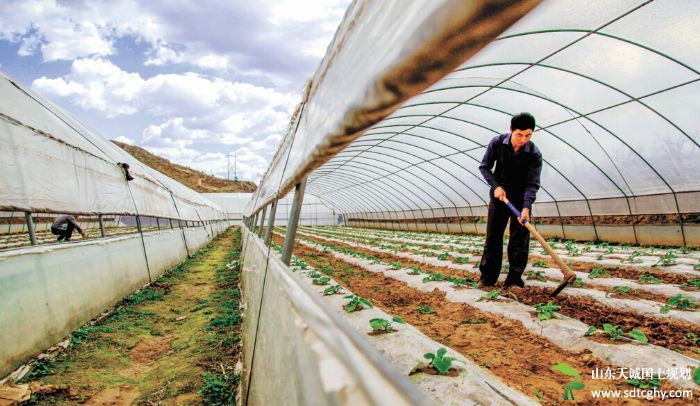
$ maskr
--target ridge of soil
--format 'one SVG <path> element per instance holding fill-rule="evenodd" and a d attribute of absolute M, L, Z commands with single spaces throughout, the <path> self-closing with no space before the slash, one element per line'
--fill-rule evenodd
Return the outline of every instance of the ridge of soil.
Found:
<path fill-rule="evenodd" d="M 604 369 L 613 366 L 595 358 L 588 350 L 577 353 L 562 349 L 545 338 L 529 332 L 520 322 L 499 317 L 479 310 L 465 303 L 448 302 L 445 298 L 445 293 L 436 289 L 432 292 L 423 292 L 409 286 L 404 282 L 372 272 L 333 257 L 331 253 L 320 252 L 297 243 L 294 248 L 294 254 L 315 268 L 327 267 L 333 270 L 331 276 L 340 284 L 355 294 L 370 300 L 373 304 L 390 314 L 399 316 L 431 338 L 452 348 L 525 394 L 539 399 L 547 404 L 557 404 L 563 399 L 563 388 L 571 378 L 550 369 L 556 363 L 565 362 L 581 373 L 581 378 L 586 386 L 585 390 L 577 391 L 575 396 L 586 404 L 610 404 L 610 399 L 594 399 L 589 391 L 593 389 L 632 389 L 626 382 L 617 380 L 607 381 L 590 379 L 590 371 L 595 368 Z M 417 311 L 419 306 L 430 306 L 436 314 L 422 314 Z M 282 244 L 283 238 L 273 233 L 274 243 Z M 485 323 L 469 324 L 468 319 L 483 321 Z M 670 384 L 664 381 L 661 388 L 672 388 Z M 638 404 L 634 400 L 625 404 Z"/>
<path fill-rule="evenodd" d="M 551 301 L 562 308 L 557 312 L 601 329 L 604 323 L 618 325 L 626 332 L 636 328 L 643 332 L 648 338 L 650 343 L 670 349 L 696 359 L 700 359 L 700 354 L 694 340 L 686 338 L 686 334 L 693 333 L 700 338 L 700 326 L 674 319 L 662 319 L 649 316 L 630 311 L 626 311 L 607 306 L 587 297 L 567 295 L 565 290 L 552 300 L 549 296 L 551 289 L 527 285 L 525 289 L 518 289 L 517 296 L 518 301 L 531 306 L 537 304 Z M 380 253 L 346 244 L 337 243 L 319 238 L 309 238 L 313 241 L 321 242 L 334 246 L 358 251 L 370 255 L 379 260 L 390 263 L 400 263 L 403 268 L 416 267 L 425 272 L 433 272 L 456 278 L 463 278 L 468 277 L 478 281 L 479 277 L 477 273 L 424 264 L 420 262 L 386 253 Z M 499 287 L 491 287 L 483 289 L 489 291 Z"/>

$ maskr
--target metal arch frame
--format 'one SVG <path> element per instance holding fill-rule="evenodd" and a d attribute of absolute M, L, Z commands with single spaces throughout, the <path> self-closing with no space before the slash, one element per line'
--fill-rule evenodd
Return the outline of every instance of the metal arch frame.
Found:
<path fill-rule="evenodd" d="M 648 3 L 648 2 L 640 5 L 610 21 L 604 24 L 595 30 L 592 31 L 588 30 L 580 30 L 578 31 L 587 33 L 588 34 L 581 37 L 548 55 L 541 59 L 540 62 L 548 58 L 578 42 L 595 32 L 616 21 L 640 8 Z M 677 210 L 680 214 L 680 212 L 675 191 L 668 183 L 654 168 L 650 166 L 650 167 L 659 177 L 667 186 L 674 196 L 676 202 Z M 592 219 L 592 211 L 590 207 L 590 203 L 588 201 L 587 197 L 579 190 L 577 186 L 562 174 L 558 171 L 556 172 L 569 181 L 573 187 L 577 190 L 586 201 Z M 626 193 L 606 174 L 601 169 L 601 173 L 603 173 L 610 182 L 618 188 L 625 198 L 627 203 L 631 214 L 631 209 L 629 206 L 629 201 Z M 621 140 L 616 135 L 611 132 L 606 128 L 599 124 L 595 121 L 588 117 L 585 117 L 590 121 L 612 135 L 625 145 L 629 147 L 628 145 Z M 520 74 L 534 65 L 530 65 L 522 70 L 518 72 L 501 82 L 502 83 Z M 613 161 L 611 160 L 611 162 L 618 171 L 618 172 L 621 176 L 621 178 L 629 190 L 632 191 L 627 182 L 625 178 L 619 172 L 619 169 L 615 166 Z M 448 109 L 440 114 L 439 117 L 446 113 L 458 107 L 462 102 L 453 107 Z M 469 100 L 473 99 L 495 87 L 491 87 L 486 90 L 470 98 Z M 681 132 L 685 134 L 682 130 L 675 125 L 671 120 L 669 123 L 676 128 Z M 658 112 L 642 103 L 641 104 L 643 105 L 649 109 L 649 110 L 653 111 L 658 115 Z M 573 147 L 565 141 L 560 139 L 563 142 L 568 145 L 573 149 L 580 153 L 577 149 Z M 589 160 L 590 163 L 599 170 L 600 169 L 596 164 Z M 346 161 L 339 166 L 342 166 L 354 158 L 353 156 L 350 160 Z M 568 110 L 573 110 L 566 107 L 558 103 L 557 104 Z M 646 162 L 646 160 L 638 154 L 637 154 L 639 158 Z M 402 130 L 401 132 L 397 133 L 397 135 L 406 132 L 406 130 Z M 541 128 L 544 130 L 551 134 L 552 133 L 546 129 L 548 128 Z M 378 142 L 376 146 L 380 145 L 384 140 Z M 503 38 L 498 38 L 500 39 L 509 38 L 504 36 Z M 429 119 L 424 122 L 420 124 L 423 124 L 431 119 Z M 414 128 L 416 126 L 410 127 L 408 129 Z M 553 199 L 556 204 L 557 200 Z M 499 85 L 494 86 L 499 88 Z M 683 236 L 684 240 L 685 243 L 685 236 Z M 607 159 L 610 159 L 609 155 Z M 595 222 L 594 224 L 594 230 L 595 228 Z M 681 230 L 682 228 L 682 222 L 681 224 Z M 668 121 L 665 117 L 663 118 Z M 628 42 L 632 43 L 629 41 L 625 41 Z M 649 49 L 644 47 L 642 48 Z M 374 147 L 370 147 L 370 149 Z M 335 170 L 339 168 L 335 168 Z M 635 99 L 638 100 L 639 98 Z M 537 65 L 537 63 L 534 64 Z M 613 37 L 615 36 L 610 36 Z M 668 58 L 671 59 L 673 58 Z M 592 113 L 587 113 L 590 114 Z M 585 125 L 584 128 L 585 130 Z M 597 144 L 597 139 L 596 142 Z M 606 155 L 607 157 L 607 152 Z M 596 234 L 597 236 L 597 231 Z"/>
<path fill-rule="evenodd" d="M 639 5 L 611 20 L 601 25 L 594 30 L 588 31 L 584 31 L 586 34 L 565 45 L 543 57 L 535 63 L 539 63 L 579 42 L 601 29 L 607 26 L 642 7 L 650 2 L 651 0 L 647 2 Z M 494 87 L 490 87 L 485 90 L 471 97 L 467 100 L 441 113 L 439 116 L 457 108 L 460 104 L 468 102 L 492 89 Z M 504 79 L 494 86 L 498 86 L 508 81 L 514 77 L 529 69 L 532 66 L 528 66 L 523 69 Z M 431 119 L 428 119 L 423 122 L 418 124 L 423 124 Z M 398 132 L 397 135 L 406 131 Z M 409 130 L 414 127 L 411 127 L 406 130 Z"/>
<path fill-rule="evenodd" d="M 602 111 L 608 110 L 626 104 L 632 103 L 646 97 L 674 89 L 694 82 L 700 79 L 695 80 L 675 85 L 671 87 L 653 92 L 653 93 L 635 98 L 621 91 L 619 92 L 630 98 L 629 100 L 584 114 L 563 104 L 543 96 L 525 91 L 497 85 L 493 86 L 477 85 L 450 86 L 424 92 L 429 93 L 461 88 L 476 88 L 485 87 L 489 90 L 495 88 L 516 92 L 541 99 L 557 105 L 568 111 L 576 113 L 577 116 L 570 119 L 539 128 L 550 134 L 582 156 L 604 175 L 623 195 L 627 201 L 628 209 L 631 215 L 631 208 L 629 204 L 629 196 L 596 164 L 580 151 L 548 129 L 562 123 L 580 118 L 584 118 L 590 121 L 595 125 L 607 132 L 624 145 L 631 151 L 651 169 L 667 187 L 674 197 L 677 212 L 680 217 L 680 208 L 677 199 L 675 190 L 666 180 L 649 162 L 617 135 L 599 123 L 588 116 Z M 443 115 L 459 106 L 455 106 L 446 110 L 438 115 L 419 115 L 415 114 L 403 116 L 396 116 L 385 119 L 390 120 L 394 118 L 417 117 L 431 117 L 423 123 L 439 117 L 464 121 L 457 118 Z M 588 205 L 591 218 L 593 219 L 592 211 L 586 195 L 581 192 L 576 185 L 548 163 L 549 166 L 553 168 L 571 184 L 581 195 Z M 458 103 L 464 105 L 484 108 L 504 114 L 511 114 L 489 106 L 473 103 L 463 102 Z M 417 103 L 404 106 L 405 107 L 410 107 L 431 104 L 454 104 L 459 102 L 452 101 L 435 102 Z M 628 188 L 632 196 L 636 196 L 629 186 L 617 167 L 607 154 L 603 148 L 604 152 L 618 172 Z M 665 119 L 671 125 L 689 138 L 675 123 Z M 640 102 L 644 106 L 648 108 L 662 118 L 662 115 Z M 686 238 L 682 229 L 684 244 Z M 534 65 L 523 63 L 529 67 Z M 612 86 L 607 86 L 609 87 L 615 90 Z M 583 126 L 587 132 L 589 131 Z M 388 140 L 394 137 L 389 137 Z M 596 138 L 596 143 L 599 144 Z M 484 94 L 485 92 L 479 93 Z"/>
<path fill-rule="evenodd" d="M 422 161 L 411 165 L 419 165 L 423 163 L 429 163 L 437 167 L 441 170 L 447 173 L 472 192 L 479 199 L 486 204 L 482 197 L 472 189 L 469 185 L 465 183 L 459 178 L 450 173 L 445 169 L 432 162 L 441 159 L 445 159 L 476 177 L 473 173 L 450 159 L 450 157 L 461 154 L 466 155 L 466 152 L 482 147 L 481 145 L 475 143 L 478 147 L 468 150 L 460 150 L 438 140 L 434 140 L 426 137 L 414 134 L 404 133 L 414 138 L 419 138 L 443 145 L 455 151 L 454 153 L 441 155 L 433 153 L 438 156 L 428 159 L 422 159 Z M 391 140 L 394 142 L 426 150 L 428 150 L 417 145 L 409 143 L 408 141 L 399 141 Z M 468 200 L 453 188 L 449 188 L 463 199 L 470 209 L 471 205 Z M 385 134 L 394 134 L 389 132 L 367 132 L 366 135 Z M 390 176 L 395 173 L 406 169 L 401 169 L 401 170 L 384 175 L 382 176 Z M 466 139 L 466 138 L 459 136 L 459 138 Z M 380 147 L 384 149 L 388 147 Z M 352 145 L 348 147 L 349 149 Z"/>
<path fill-rule="evenodd" d="M 379 147 L 380 148 L 395 151 L 418 158 L 421 161 L 416 163 L 412 163 L 407 167 L 400 170 L 405 171 L 416 177 L 429 185 L 441 194 L 456 208 L 456 203 L 447 195 L 445 193 L 416 174 L 409 172 L 409 168 L 416 168 L 421 170 L 439 181 L 463 200 L 466 205 L 471 206 L 469 202 L 457 191 L 437 176 L 418 166 L 424 163 L 430 164 L 436 167 L 441 171 L 454 178 L 458 181 L 460 181 L 458 178 L 432 162 L 434 160 L 442 158 L 444 156 L 433 153 L 435 157 L 428 159 L 420 158 L 417 155 L 394 148 L 383 146 Z M 415 145 L 405 143 L 408 145 L 430 152 L 426 149 Z M 379 154 L 377 151 L 373 151 L 369 153 Z M 390 174 L 386 176 L 392 175 Z M 357 185 L 353 185 L 352 187 Z"/>
<path fill-rule="evenodd" d="M 420 196 L 413 191 L 407 188 L 403 185 L 393 179 L 387 178 L 386 181 L 391 181 L 395 183 L 408 191 L 412 195 L 417 198 L 424 203 L 424 205 L 430 209 L 434 215 L 434 211 L 430 204 L 426 201 Z M 411 200 L 411 204 L 407 204 L 400 199 L 396 200 L 402 203 L 408 208 L 404 210 L 412 210 L 411 205 L 412 203 L 413 207 L 420 207 L 420 205 L 416 203 L 408 196 L 397 189 L 394 189 L 398 194 L 407 198 Z M 401 179 L 410 184 L 415 188 L 420 189 L 419 187 L 412 182 L 401 177 Z M 385 169 L 368 164 L 366 165 L 372 166 L 380 170 L 388 171 Z M 329 183 L 330 179 L 323 179 L 323 183 Z M 393 188 L 393 187 L 384 183 L 384 186 Z M 368 176 L 366 173 L 360 173 L 364 176 Z M 382 195 L 381 190 L 377 195 Z M 392 164 L 388 164 L 388 165 L 396 166 Z M 339 176 L 342 174 L 338 173 L 337 175 Z M 365 169 L 363 168 L 356 168 L 358 169 Z M 383 211 L 380 208 L 379 211 Z M 349 172 L 354 172 L 352 171 L 346 171 Z M 436 200 L 435 202 L 439 204 Z M 353 165 L 352 168 L 355 168 Z"/>
<path fill-rule="evenodd" d="M 483 148 L 485 145 L 471 138 L 443 129 L 422 125 L 418 128 L 426 128 L 435 131 L 443 132 L 469 141 L 479 146 L 479 148 Z M 454 164 L 471 174 L 482 183 L 487 184 L 482 178 L 468 170 L 459 163 L 449 160 Z M 465 120 L 455 119 L 479 127 L 497 134 L 497 131 L 483 125 Z M 547 190 L 546 188 L 542 187 L 543 191 L 548 194 L 555 204 L 558 214 L 560 214 L 557 201 Z M 461 154 L 479 163 L 479 161 L 475 158 L 465 153 L 467 151 L 462 151 Z M 477 197 L 480 197 L 485 206 L 487 203 L 478 193 L 474 192 Z M 565 238 L 565 232 L 562 224 L 562 232 Z M 382 126 L 374 128 L 387 127 L 392 127 L 390 126 Z M 405 169 L 402 167 L 397 173 Z M 451 117 L 444 117 L 447 118 L 456 119 Z M 403 134 L 412 135 L 408 133 Z M 398 140 L 393 142 L 399 142 Z"/>

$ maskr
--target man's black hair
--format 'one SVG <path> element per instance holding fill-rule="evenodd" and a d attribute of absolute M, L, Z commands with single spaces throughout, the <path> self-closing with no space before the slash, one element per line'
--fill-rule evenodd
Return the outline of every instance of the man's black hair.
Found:
<path fill-rule="evenodd" d="M 535 118 L 530 113 L 524 112 L 516 115 L 512 117 L 511 122 L 511 131 L 516 130 L 525 130 L 530 129 L 534 131 L 535 127 Z"/>

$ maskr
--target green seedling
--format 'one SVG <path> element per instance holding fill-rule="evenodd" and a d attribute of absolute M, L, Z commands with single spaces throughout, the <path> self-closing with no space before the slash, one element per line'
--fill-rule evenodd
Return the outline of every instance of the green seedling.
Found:
<path fill-rule="evenodd" d="M 693 270 L 700 270 L 700 263 L 697 263 L 693 265 Z"/>
<path fill-rule="evenodd" d="M 340 285 L 332 285 L 334 286 L 330 286 L 324 289 L 323 294 L 326 295 L 332 295 L 341 293 L 341 289 L 342 289 Z"/>
<path fill-rule="evenodd" d="M 396 262 L 391 264 L 391 268 L 395 270 L 400 270 L 402 267 L 401 263 Z"/>
<path fill-rule="evenodd" d="M 407 273 L 410 275 L 418 275 L 422 273 L 420 269 L 416 267 L 412 266 L 407 269 L 410 269 L 411 271 Z"/>
<path fill-rule="evenodd" d="M 431 251 L 424 251 L 421 253 L 425 256 L 430 257 L 434 257 L 437 255 L 433 252 Z"/>
<path fill-rule="evenodd" d="M 604 260 L 604 256 L 602 254 L 598 254 L 596 258 L 598 261 L 602 261 Z"/>
<path fill-rule="evenodd" d="M 370 320 L 369 323 L 374 333 L 388 333 L 397 331 L 392 325 L 392 321 L 398 323 L 405 324 L 405 322 L 402 318 L 398 316 L 394 316 L 391 321 L 381 318 L 375 318 Z"/>
<path fill-rule="evenodd" d="M 434 281 L 443 281 L 447 278 L 445 276 L 439 273 L 430 273 L 429 276 L 428 276 L 423 279 L 423 283 L 426 283 Z"/>
<path fill-rule="evenodd" d="M 308 274 L 308 276 L 313 279 L 314 279 L 322 277 L 323 275 L 317 271 L 313 271 Z"/>
<path fill-rule="evenodd" d="M 292 266 L 294 266 L 298 267 L 302 270 L 306 269 L 308 266 L 308 264 L 306 263 L 301 259 L 297 257 L 293 257 L 291 261 Z"/>
<path fill-rule="evenodd" d="M 437 259 L 440 260 L 444 261 L 449 259 L 450 258 L 450 254 L 448 253 L 443 253 L 439 255 L 438 254 Z"/>
<path fill-rule="evenodd" d="M 676 260 L 677 256 L 673 251 L 667 251 L 667 253 L 660 257 L 659 260 L 654 266 L 657 266 L 661 264 L 663 266 L 668 266 L 676 264 Z"/>
<path fill-rule="evenodd" d="M 692 378 L 696 385 L 700 386 L 700 367 L 697 367 L 693 369 L 692 374 Z"/>
<path fill-rule="evenodd" d="M 649 274 L 643 274 L 638 280 L 638 282 L 656 284 L 661 283 L 661 280 L 660 280 L 654 276 Z"/>
<path fill-rule="evenodd" d="M 546 267 L 546 263 L 544 261 L 540 260 L 536 261 L 533 264 L 534 267 Z"/>
<path fill-rule="evenodd" d="M 501 292 L 500 288 L 489 292 L 484 296 L 480 297 L 477 301 L 481 301 L 485 300 L 489 301 L 493 301 L 497 299 Z"/>
<path fill-rule="evenodd" d="M 663 314 L 667 314 L 672 308 L 683 309 L 689 309 L 695 307 L 692 297 L 679 294 L 669 299 L 668 304 L 661 307 L 660 312 Z"/>
<path fill-rule="evenodd" d="M 430 361 L 429 366 L 437 369 L 441 375 L 447 374 L 452 365 L 455 358 L 453 357 L 446 356 L 447 349 L 443 347 L 438 349 L 436 353 L 428 353 L 424 354 L 424 358 Z"/>
<path fill-rule="evenodd" d="M 620 326 L 618 325 L 613 325 L 605 323 L 604 325 L 603 323 L 603 328 L 604 332 L 608 334 L 610 337 L 610 339 L 614 341 L 624 334 L 624 333 Z"/>
<path fill-rule="evenodd" d="M 700 278 L 693 278 L 695 279 L 690 279 L 683 283 L 681 286 L 686 287 L 696 288 L 700 288 Z"/>
<path fill-rule="evenodd" d="M 589 326 L 584 336 L 589 336 L 593 334 L 597 331 L 597 328 L 594 326 Z"/>
<path fill-rule="evenodd" d="M 324 266 L 320 266 L 319 268 L 321 272 L 322 272 L 327 275 L 332 275 L 334 274 L 334 270 L 330 268 Z"/>
<path fill-rule="evenodd" d="M 331 280 L 330 278 L 326 276 L 321 276 L 323 277 L 315 278 L 311 282 L 315 285 L 327 285 L 330 281 Z"/>
<path fill-rule="evenodd" d="M 690 341 L 694 346 L 700 346 L 700 337 L 699 337 L 694 333 L 691 332 L 684 335 L 684 337 L 685 339 Z"/>
<path fill-rule="evenodd" d="M 354 295 L 350 295 L 343 298 L 350 299 L 350 302 L 343 306 L 343 308 L 346 312 L 350 313 L 355 311 L 359 311 L 365 309 L 374 308 L 370 301 L 361 297 Z"/>
<path fill-rule="evenodd" d="M 565 363 L 559 363 L 551 367 L 553 371 L 562 373 L 569 376 L 573 377 L 573 380 L 564 386 L 564 395 L 563 400 L 575 400 L 574 394 L 573 390 L 580 390 L 585 388 L 585 384 L 580 381 L 580 375 L 574 368 L 569 365 Z"/>
<path fill-rule="evenodd" d="M 607 268 L 603 267 L 596 267 L 588 274 L 588 278 L 593 279 L 606 276 L 609 276 L 609 273 L 607 272 Z"/>
<path fill-rule="evenodd" d="M 633 386 L 637 387 L 641 389 L 646 389 L 659 388 L 661 384 L 660 379 L 656 378 L 647 379 L 631 378 L 627 379 L 627 383 Z"/>
<path fill-rule="evenodd" d="M 645 334 L 641 331 L 637 329 L 634 329 L 629 332 L 625 334 L 635 340 L 643 344 L 648 344 L 648 339 Z"/>
<path fill-rule="evenodd" d="M 574 282 L 571 283 L 572 288 L 573 287 L 580 288 L 584 287 L 584 284 L 581 278 L 577 277 Z"/>
<path fill-rule="evenodd" d="M 628 293 L 630 288 L 626 286 L 614 286 L 610 292 L 606 292 L 605 297 L 610 297 L 614 294 L 626 294 Z"/>
<path fill-rule="evenodd" d="M 455 257 L 454 263 L 455 262 L 459 264 L 469 264 L 469 258 L 467 257 Z"/>
<path fill-rule="evenodd" d="M 546 304 L 539 303 L 534 306 L 539 320 L 548 320 L 554 317 L 554 312 L 560 310 L 561 307 L 552 303 L 551 301 Z"/>
<path fill-rule="evenodd" d="M 465 278 L 456 278 L 451 280 L 453 284 L 453 287 L 462 288 L 460 287 L 465 287 L 469 284 L 475 283 L 475 282 L 472 278 L 468 277 L 463 277 Z"/>
<path fill-rule="evenodd" d="M 423 314 L 436 314 L 435 310 L 428 306 L 419 306 L 419 307 L 417 310 L 418 313 Z"/>
<path fill-rule="evenodd" d="M 627 262 L 632 263 L 642 262 L 641 259 L 636 258 L 640 256 L 644 253 L 641 251 L 634 251 L 633 253 L 629 255 L 626 259 L 622 259 L 619 261 L 623 262 Z"/>
<path fill-rule="evenodd" d="M 544 271 L 537 270 L 539 271 L 530 271 L 526 273 L 526 279 L 528 280 L 532 280 L 536 279 L 542 281 L 546 281 L 546 277 L 544 275 Z"/>

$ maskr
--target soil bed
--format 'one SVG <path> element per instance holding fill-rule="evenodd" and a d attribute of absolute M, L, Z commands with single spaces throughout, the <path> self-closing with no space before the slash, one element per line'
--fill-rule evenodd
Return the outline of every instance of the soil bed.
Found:
<path fill-rule="evenodd" d="M 589 391 L 593 389 L 631 389 L 629 385 L 620 380 L 606 381 L 590 379 L 590 371 L 595 368 L 607 368 L 612 366 L 594 357 L 587 351 L 576 353 L 564 350 L 542 337 L 529 332 L 520 322 L 494 316 L 463 303 L 448 302 L 445 298 L 445 293 L 436 289 L 432 292 L 424 292 L 410 287 L 405 283 L 339 260 L 330 253 L 323 253 L 296 243 L 293 253 L 316 269 L 329 268 L 332 272 L 331 277 L 355 294 L 367 299 L 389 314 L 401 316 L 406 322 L 420 330 L 432 339 L 451 347 L 515 388 L 532 397 L 541 396 L 542 401 L 548 404 L 556 404 L 562 400 L 564 386 L 570 380 L 566 376 L 551 370 L 552 365 L 562 362 L 569 364 L 581 374 L 581 378 L 586 385 L 585 390 L 577 391 L 576 396 L 587 404 L 610 404 L 610 400 L 602 401 L 592 398 Z M 429 306 L 435 314 L 422 314 L 416 310 L 421 306 Z M 283 238 L 275 234 L 272 239 L 281 245 Z M 665 382 L 661 386 L 668 388 L 672 387 Z"/>
<path fill-rule="evenodd" d="M 565 295 L 566 289 L 554 299 L 550 298 L 551 289 L 533 286 L 526 286 L 526 288 L 513 290 L 519 302 L 530 305 L 551 301 L 562 308 L 557 312 L 601 329 L 604 323 L 618 325 L 626 332 L 636 328 L 642 331 L 648 338 L 650 343 L 670 349 L 696 359 L 700 359 L 700 348 L 690 339 L 685 336 L 691 332 L 700 337 L 700 326 L 669 318 L 658 318 L 618 309 L 604 305 L 589 297 Z M 333 242 L 320 238 L 314 237 L 309 240 L 330 245 L 339 248 L 350 249 L 368 254 L 379 260 L 389 263 L 400 263 L 403 268 L 416 267 L 425 272 L 432 272 L 455 278 L 463 278 L 468 277 L 478 281 L 479 275 L 475 273 L 443 267 L 428 265 L 412 260 L 386 253 L 381 253 L 357 247 L 352 245 Z M 484 288 L 489 291 L 500 287 Z"/>

